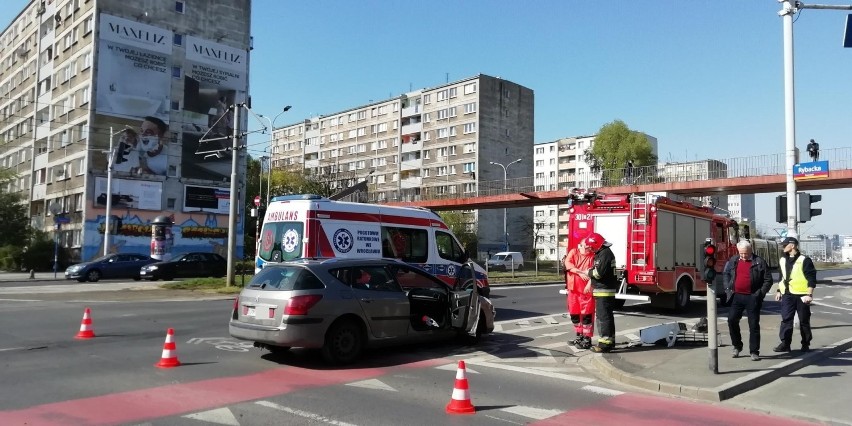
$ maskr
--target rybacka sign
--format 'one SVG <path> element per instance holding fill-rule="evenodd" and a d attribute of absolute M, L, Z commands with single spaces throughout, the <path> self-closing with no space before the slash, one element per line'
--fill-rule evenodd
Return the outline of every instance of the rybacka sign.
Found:
<path fill-rule="evenodd" d="M 818 179 L 824 179 L 829 177 L 829 166 L 828 161 L 818 161 L 816 162 L 812 162 L 796 164 L 794 166 L 793 172 L 794 176 L 794 180 L 799 181 Z"/>

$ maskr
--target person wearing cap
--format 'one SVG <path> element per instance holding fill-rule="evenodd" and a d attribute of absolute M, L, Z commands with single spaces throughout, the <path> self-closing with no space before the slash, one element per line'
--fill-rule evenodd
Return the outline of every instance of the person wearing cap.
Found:
<path fill-rule="evenodd" d="M 760 314 L 764 297 L 771 289 L 773 282 L 769 267 L 764 259 L 754 254 L 751 244 L 746 239 L 737 243 L 738 254 L 730 258 L 725 266 L 723 274 L 726 293 L 731 304 L 728 313 L 728 323 L 732 344 L 732 357 L 737 358 L 744 347 L 739 323 L 745 311 L 747 316 L 749 328 L 749 349 L 752 361 L 760 361 Z"/>
<path fill-rule="evenodd" d="M 810 324 L 810 305 L 813 300 L 813 294 L 816 284 L 816 269 L 811 259 L 798 251 L 799 240 L 792 237 L 787 237 L 781 243 L 784 253 L 779 262 L 779 268 L 781 276 L 775 296 L 775 301 L 781 301 L 781 322 L 779 334 L 780 342 L 773 350 L 777 352 L 790 352 L 793 332 L 794 317 L 798 312 L 801 340 L 801 352 L 808 352 L 812 336 Z"/>
<path fill-rule="evenodd" d="M 598 233 L 592 233 L 586 239 L 584 243 L 594 254 L 592 267 L 585 275 L 590 276 L 592 293 L 595 301 L 595 310 L 597 318 L 597 325 L 599 338 L 597 345 L 592 347 L 592 351 L 599 353 L 611 352 L 615 345 L 615 332 L 614 313 L 616 302 L 615 294 L 618 290 L 619 282 L 615 272 L 616 268 L 616 260 L 608 242 Z"/>

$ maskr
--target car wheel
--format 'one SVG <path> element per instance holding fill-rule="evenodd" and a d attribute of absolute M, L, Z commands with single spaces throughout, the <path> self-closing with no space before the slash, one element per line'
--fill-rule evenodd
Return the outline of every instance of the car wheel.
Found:
<path fill-rule="evenodd" d="M 91 282 L 97 282 L 101 278 L 101 274 L 99 270 L 95 269 L 89 271 L 86 275 L 86 279 Z"/>
<path fill-rule="evenodd" d="M 342 365 L 351 363 L 358 358 L 363 350 L 364 342 L 364 333 L 360 326 L 350 321 L 342 321 L 336 323 L 327 331 L 324 344 L 322 348 L 322 354 L 325 360 L 330 363 Z"/>

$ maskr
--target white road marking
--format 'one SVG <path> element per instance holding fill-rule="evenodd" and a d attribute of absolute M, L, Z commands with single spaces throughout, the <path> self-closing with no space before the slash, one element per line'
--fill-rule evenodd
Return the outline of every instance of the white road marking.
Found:
<path fill-rule="evenodd" d="M 563 372 L 580 373 L 584 373 L 584 370 L 580 367 L 569 367 L 565 366 L 561 367 L 547 367 L 538 366 L 534 367 L 529 367 L 536 370 L 548 372 Z"/>
<path fill-rule="evenodd" d="M 563 411 L 557 410 L 551 410 L 525 406 L 515 406 L 501 409 L 503 411 L 538 420 L 546 419 L 563 413 Z"/>
<path fill-rule="evenodd" d="M 518 321 L 514 324 L 521 326 L 530 326 L 530 321 L 528 320 L 520 320 L 522 321 Z"/>
<path fill-rule="evenodd" d="M 233 426 L 241 426 L 231 411 L 227 408 L 220 408 L 217 409 L 181 416 L 185 418 L 224 425 Z"/>
<path fill-rule="evenodd" d="M 435 368 L 441 370 L 455 371 L 459 370 L 457 364 L 445 364 L 447 365 L 443 365 L 435 367 Z M 481 374 L 477 371 L 467 367 L 467 364 L 465 369 L 466 373 L 479 374 Z M 485 355 L 487 354 L 482 354 Z"/>
<path fill-rule="evenodd" d="M 275 403 L 267 401 L 257 401 L 255 404 L 285 412 L 319 422 L 325 423 L 337 426 L 357 426 L 350 423 L 342 422 L 327 418 L 320 415 L 300 410 L 293 409 L 288 407 L 285 407 Z"/>
<path fill-rule="evenodd" d="M 555 337 L 563 335 L 568 333 L 567 331 L 565 332 L 546 333 L 539 336 L 543 337 Z"/>
<path fill-rule="evenodd" d="M 519 425 L 523 425 L 523 423 L 519 423 L 504 419 L 489 415 L 486 415 L 484 416 L 493 419 L 498 420 L 509 423 Z"/>
<path fill-rule="evenodd" d="M 396 389 L 388 385 L 377 379 L 370 379 L 357 382 L 349 383 L 345 384 L 348 386 L 358 387 L 370 389 L 389 391 L 396 392 L 398 391 Z"/>
<path fill-rule="evenodd" d="M 586 385 L 580 389 L 593 393 L 603 395 L 611 396 L 615 396 L 622 395 L 624 392 L 619 391 L 601 387 L 590 385 Z"/>
<path fill-rule="evenodd" d="M 0 352 L 11 351 L 17 350 L 28 349 L 25 347 L 15 347 L 11 348 L 4 348 L 0 349 Z"/>
<path fill-rule="evenodd" d="M 595 379 L 565 374 L 539 371 L 534 369 L 508 365 L 504 365 L 485 361 L 472 360 L 467 362 L 469 363 L 483 367 L 487 367 L 504 370 L 534 375 L 569 381 L 585 383 L 590 383 L 595 381 Z"/>
<path fill-rule="evenodd" d="M 631 333 L 627 333 L 623 336 L 633 341 L 637 341 L 641 340 L 640 337 L 635 334 Z"/>
<path fill-rule="evenodd" d="M 827 307 L 829 308 L 841 310 L 848 311 L 852 312 L 852 308 L 848 308 L 837 306 L 827 304 L 823 303 L 819 303 L 818 305 L 811 305 L 814 306 Z"/>
<path fill-rule="evenodd" d="M 24 302 L 40 302 L 43 300 L 29 299 L 0 299 L 0 301 L 5 301 Z"/>

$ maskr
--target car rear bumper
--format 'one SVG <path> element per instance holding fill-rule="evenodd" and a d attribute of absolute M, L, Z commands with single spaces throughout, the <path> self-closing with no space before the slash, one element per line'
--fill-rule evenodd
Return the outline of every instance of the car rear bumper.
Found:
<path fill-rule="evenodd" d="M 248 323 L 237 320 L 231 320 L 229 324 L 229 332 L 232 337 L 239 339 L 281 346 L 312 348 L 319 348 L 323 346 L 328 324 L 321 318 L 289 318 L 280 326 L 268 326 Z"/>

